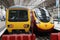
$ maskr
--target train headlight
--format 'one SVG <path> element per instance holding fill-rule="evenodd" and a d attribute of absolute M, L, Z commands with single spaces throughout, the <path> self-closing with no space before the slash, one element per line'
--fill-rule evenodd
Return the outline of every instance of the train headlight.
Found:
<path fill-rule="evenodd" d="M 36 20 L 36 24 L 39 24 L 41 22 L 38 20 Z"/>
<path fill-rule="evenodd" d="M 29 26 L 29 24 L 24 24 L 24 28 L 28 28 Z"/>
<path fill-rule="evenodd" d="M 15 25 L 9 24 L 11 25 L 8 25 L 9 28 L 11 28 Z"/>

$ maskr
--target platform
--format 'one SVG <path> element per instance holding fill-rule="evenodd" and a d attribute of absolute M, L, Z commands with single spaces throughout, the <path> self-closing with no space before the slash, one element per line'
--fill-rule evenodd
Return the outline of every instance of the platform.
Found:
<path fill-rule="evenodd" d="M 54 21 L 54 29 L 58 30 L 59 32 L 60 30 L 60 21 L 58 24 L 58 21 Z"/>
<path fill-rule="evenodd" d="M 0 36 L 3 34 L 6 29 L 5 26 L 5 21 L 0 21 Z"/>

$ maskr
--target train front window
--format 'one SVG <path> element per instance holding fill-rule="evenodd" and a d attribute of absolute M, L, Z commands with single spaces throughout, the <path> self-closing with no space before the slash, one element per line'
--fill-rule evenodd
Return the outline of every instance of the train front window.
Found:
<path fill-rule="evenodd" d="M 28 11 L 26 10 L 9 10 L 9 19 L 8 20 L 12 22 L 16 22 L 23 21 L 28 21 Z"/>
<path fill-rule="evenodd" d="M 36 16 L 40 21 L 45 22 L 49 22 L 50 20 L 50 18 L 49 13 L 42 9 L 39 9 L 40 12 L 37 12 L 35 11 Z"/>

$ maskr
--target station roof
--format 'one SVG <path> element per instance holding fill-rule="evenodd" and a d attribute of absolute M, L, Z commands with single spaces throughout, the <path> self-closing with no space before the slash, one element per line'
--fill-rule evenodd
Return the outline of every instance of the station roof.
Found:
<path fill-rule="evenodd" d="M 57 0 L 0 0 L 0 5 L 3 5 L 8 8 L 9 7 L 13 5 L 16 5 L 25 6 L 29 8 L 29 7 L 32 8 L 36 7 L 37 6 L 41 6 L 42 3 L 46 4 L 45 5 L 45 7 L 50 7 L 55 5 L 57 3 L 55 1 Z"/>

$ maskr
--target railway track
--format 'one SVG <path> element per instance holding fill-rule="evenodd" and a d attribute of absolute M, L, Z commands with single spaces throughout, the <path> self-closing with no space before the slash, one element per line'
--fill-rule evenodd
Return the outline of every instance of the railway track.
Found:
<path fill-rule="evenodd" d="M 50 40 L 50 36 L 40 36 L 35 39 L 37 40 Z"/>

